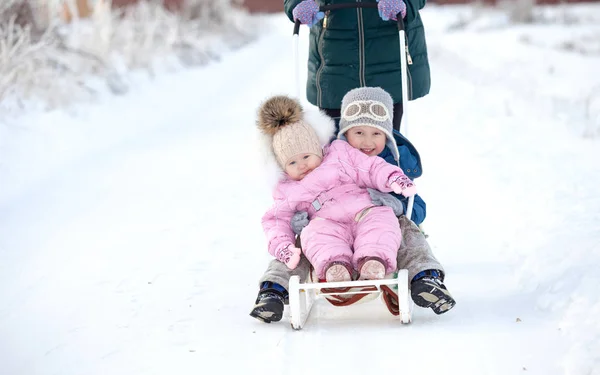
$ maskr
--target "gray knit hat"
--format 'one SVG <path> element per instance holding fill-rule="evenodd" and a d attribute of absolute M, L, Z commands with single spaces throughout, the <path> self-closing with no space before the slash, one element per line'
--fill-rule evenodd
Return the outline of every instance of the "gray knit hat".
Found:
<path fill-rule="evenodd" d="M 354 89 L 345 94 L 342 100 L 341 115 L 339 126 L 338 138 L 347 141 L 345 134 L 349 129 L 359 126 L 365 126 L 374 127 L 380 130 L 386 135 L 387 139 L 386 145 L 393 154 L 396 161 L 399 161 L 399 154 L 396 142 L 393 136 L 393 99 L 386 91 L 378 87 L 363 87 Z"/>

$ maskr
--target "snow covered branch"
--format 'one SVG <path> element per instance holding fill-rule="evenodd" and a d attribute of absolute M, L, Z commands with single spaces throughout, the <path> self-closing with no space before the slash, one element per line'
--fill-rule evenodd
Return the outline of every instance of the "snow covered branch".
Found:
<path fill-rule="evenodd" d="M 36 21 L 31 16 L 24 26 L 15 10 L 24 0 L 10 0 L 12 3 L 1 1 L 6 14 L 9 10 L 13 16 L 5 20 L 0 17 L 0 50 L 2 65 L 0 69 L 0 108 L 5 106 L 7 97 L 11 103 L 22 103 L 28 99 L 38 99 L 53 107 L 64 105 L 76 98 L 88 97 L 102 88 L 90 82 L 104 81 L 112 93 L 121 93 L 127 90 L 125 82 L 128 73 L 132 71 L 146 71 L 151 77 L 160 71 L 180 69 L 184 67 L 204 64 L 217 58 L 226 48 L 234 48 L 247 42 L 253 38 L 251 26 L 243 30 L 240 25 L 249 19 L 246 12 L 236 7 L 231 0 L 187 0 L 179 11 L 169 11 L 162 6 L 162 1 L 149 0 L 121 9 L 111 9 L 110 1 L 97 1 L 89 18 L 79 18 L 73 12 L 73 22 L 67 24 L 57 19 L 49 19 L 46 31 L 38 35 L 32 32 Z"/>
<path fill-rule="evenodd" d="M 0 24 L 0 101 L 11 93 L 15 93 L 19 96 L 26 96 L 32 89 L 36 82 L 41 82 L 47 71 L 44 67 L 44 54 L 46 49 L 50 47 L 51 43 L 46 33 L 39 40 L 35 41 L 32 39 L 31 28 L 28 26 L 22 26 L 16 23 L 17 15 L 12 15 L 8 21 Z"/>

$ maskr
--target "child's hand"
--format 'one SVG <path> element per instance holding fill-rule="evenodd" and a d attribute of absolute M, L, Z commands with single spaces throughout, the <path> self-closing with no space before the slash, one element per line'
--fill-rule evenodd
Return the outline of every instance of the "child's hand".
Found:
<path fill-rule="evenodd" d="M 324 13 L 319 11 L 319 5 L 313 0 L 304 0 L 295 7 L 292 12 L 294 21 L 298 20 L 302 24 L 309 25 L 307 26 L 311 27 L 324 18 Z"/>
<path fill-rule="evenodd" d="M 288 260 L 288 261 L 284 262 L 288 268 L 292 270 L 296 268 L 298 266 L 301 256 L 301 249 L 296 247 L 291 246 L 287 249 L 291 252 L 291 255 Z"/>
<path fill-rule="evenodd" d="M 301 212 L 296 212 L 292 218 L 291 221 L 290 226 L 291 224 L 292 229 L 296 235 L 300 235 L 301 231 L 309 224 L 308 216 L 308 212 L 306 211 L 299 211 Z"/>
<path fill-rule="evenodd" d="M 291 270 L 295 269 L 298 265 L 300 260 L 301 250 L 290 243 L 291 244 L 283 245 L 276 253 L 276 258 L 280 261 L 284 263 Z"/>
<path fill-rule="evenodd" d="M 415 195 L 417 192 L 416 186 L 411 182 L 400 181 L 400 183 L 396 182 L 393 182 L 390 186 L 394 192 L 394 193 L 404 195 L 402 196 L 409 197 Z"/>
<path fill-rule="evenodd" d="M 378 190 L 367 188 L 367 192 L 368 191 L 371 198 L 371 202 L 377 206 L 387 206 L 393 209 L 395 215 L 398 217 L 404 214 L 404 206 L 402 202 L 397 198 L 391 194 L 382 192 Z"/>

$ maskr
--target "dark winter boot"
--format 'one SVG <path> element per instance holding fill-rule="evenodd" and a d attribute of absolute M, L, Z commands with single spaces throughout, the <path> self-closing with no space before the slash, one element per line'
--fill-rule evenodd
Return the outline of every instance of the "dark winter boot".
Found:
<path fill-rule="evenodd" d="M 456 303 L 455 301 L 441 280 L 439 271 L 429 270 L 420 273 L 416 276 L 411 283 L 411 297 L 416 305 L 426 308 L 431 308 L 437 315 L 442 314 L 448 311 L 454 307 Z"/>
<path fill-rule="evenodd" d="M 283 316 L 284 304 L 287 298 L 288 294 L 287 290 L 277 283 L 264 282 L 261 287 L 256 300 L 255 305 L 250 314 L 253 317 L 266 323 L 276 322 L 281 320 Z"/>

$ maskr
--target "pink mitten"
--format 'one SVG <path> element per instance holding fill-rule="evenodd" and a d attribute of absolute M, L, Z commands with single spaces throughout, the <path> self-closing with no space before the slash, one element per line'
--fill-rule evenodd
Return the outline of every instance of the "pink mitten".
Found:
<path fill-rule="evenodd" d="M 415 195 L 417 192 L 416 186 L 409 180 L 407 181 L 397 180 L 401 182 L 393 182 L 390 186 L 394 192 L 394 193 L 404 195 L 402 196 L 409 197 Z"/>
<path fill-rule="evenodd" d="M 413 196 L 417 193 L 417 189 L 415 185 L 414 184 L 410 184 L 410 186 L 408 186 L 403 190 L 401 194 L 405 196 L 405 197 L 409 197 Z"/>
<path fill-rule="evenodd" d="M 283 245 L 276 253 L 276 258 L 280 261 L 286 264 L 288 268 L 293 270 L 297 267 L 300 260 L 301 249 L 295 247 L 291 244 Z"/>

